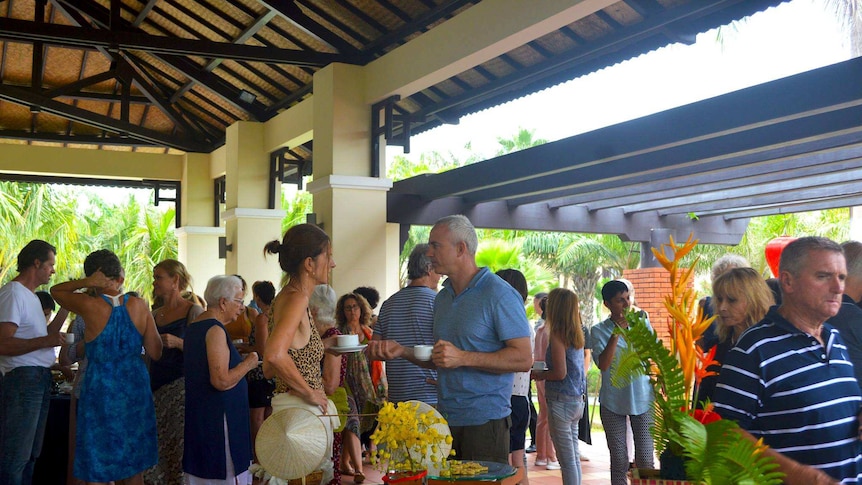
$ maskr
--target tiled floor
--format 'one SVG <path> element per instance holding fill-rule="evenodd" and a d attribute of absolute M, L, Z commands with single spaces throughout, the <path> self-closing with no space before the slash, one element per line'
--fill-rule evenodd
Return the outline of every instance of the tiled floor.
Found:
<path fill-rule="evenodd" d="M 582 485 L 605 485 L 610 483 L 609 462 L 609 456 L 603 431 L 594 429 L 592 433 L 593 444 L 589 445 L 579 442 L 581 452 L 585 454 L 591 460 L 582 462 Z M 528 454 L 528 465 L 527 472 L 530 485 L 558 485 L 562 483 L 560 470 L 551 471 L 543 467 L 534 466 L 535 454 Z M 381 474 L 370 465 L 366 463 L 364 470 L 366 477 L 364 484 L 382 484 Z M 341 481 L 345 484 L 354 484 L 350 476 L 345 476 Z"/>

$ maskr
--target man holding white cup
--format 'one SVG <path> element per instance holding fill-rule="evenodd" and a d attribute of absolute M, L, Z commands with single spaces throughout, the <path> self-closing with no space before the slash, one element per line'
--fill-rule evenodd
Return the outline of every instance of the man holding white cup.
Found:
<path fill-rule="evenodd" d="M 430 362 L 420 362 L 398 342 L 380 342 L 372 348 L 372 355 L 386 359 L 405 357 L 424 367 L 438 369 L 438 408 L 449 423 L 457 459 L 487 461 L 508 464 L 511 404 L 510 400 L 513 383 L 513 373 L 529 371 L 532 363 L 529 325 L 521 296 L 508 284 L 485 268 L 479 268 L 474 261 L 479 240 L 472 224 L 463 214 L 443 217 L 434 224 L 429 237 L 428 255 L 435 271 L 448 277 L 434 303 L 434 346 Z"/>
<path fill-rule="evenodd" d="M 372 342 L 372 347 L 381 341 L 394 341 L 404 349 L 403 358 L 387 361 L 387 376 L 389 387 L 389 400 L 393 402 L 416 400 L 436 406 L 438 401 L 436 383 L 438 372 L 434 369 L 416 366 L 430 360 L 434 342 L 433 333 L 433 308 L 440 277 L 434 270 L 427 254 L 428 244 L 417 244 L 409 256 L 407 267 L 409 284 L 387 299 L 381 307 Z"/>

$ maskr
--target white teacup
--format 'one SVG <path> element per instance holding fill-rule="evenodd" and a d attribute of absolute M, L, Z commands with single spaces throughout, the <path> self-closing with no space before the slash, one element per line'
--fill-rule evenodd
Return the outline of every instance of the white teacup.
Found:
<path fill-rule="evenodd" d="M 337 347 L 353 347 L 359 345 L 359 340 L 358 335 L 352 334 L 346 335 L 337 335 Z"/>
<path fill-rule="evenodd" d="M 546 370 L 546 365 L 545 361 L 535 361 L 533 364 L 532 369 L 538 371 L 542 371 Z"/>
<path fill-rule="evenodd" d="M 426 361 L 430 360 L 433 348 L 433 345 L 418 345 L 413 347 L 413 354 L 415 358 L 422 361 Z"/>

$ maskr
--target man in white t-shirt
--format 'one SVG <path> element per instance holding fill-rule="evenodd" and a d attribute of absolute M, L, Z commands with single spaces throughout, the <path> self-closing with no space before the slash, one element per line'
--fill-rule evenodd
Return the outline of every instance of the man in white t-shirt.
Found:
<path fill-rule="evenodd" d="M 50 367 L 55 361 L 54 347 L 62 345 L 63 337 L 60 333 L 61 319 L 46 325 L 40 301 L 35 292 L 36 288 L 49 282 L 54 272 L 56 249 L 44 240 L 32 240 L 19 252 L 17 262 L 19 275 L 0 289 L 0 485 L 31 485 L 34 466 L 41 450 L 48 413 L 51 383 Z"/>

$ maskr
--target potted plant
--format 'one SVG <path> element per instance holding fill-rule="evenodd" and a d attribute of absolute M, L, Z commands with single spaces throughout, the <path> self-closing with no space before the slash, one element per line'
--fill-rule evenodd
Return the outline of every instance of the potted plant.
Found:
<path fill-rule="evenodd" d="M 442 468 L 451 451 L 452 438 L 446 421 L 433 407 L 418 401 L 408 401 L 395 404 L 386 402 L 378 414 L 378 427 L 371 436 L 371 441 L 377 445 L 377 450 L 372 453 L 371 459 L 376 468 L 386 473 L 382 480 L 386 483 L 396 483 L 400 485 L 417 484 L 422 482 L 430 466 Z"/>
<path fill-rule="evenodd" d="M 660 478 L 683 481 L 687 483 L 716 485 L 747 484 L 780 484 L 783 477 L 773 460 L 762 453 L 766 446 L 762 442 L 752 443 L 736 432 L 738 426 L 735 422 L 723 420 L 712 409 L 710 403 L 702 403 L 702 409 L 698 409 L 694 399 L 696 388 L 703 377 L 710 375 L 706 369 L 712 364 L 715 348 L 705 354 L 697 342 L 714 318 L 705 318 L 696 294 L 689 286 L 697 260 L 687 270 L 679 267 L 679 261 L 694 248 L 697 242 L 690 236 L 685 244 L 677 246 L 673 240 L 652 251 L 662 266 L 669 272 L 672 292 L 665 297 L 665 305 L 672 318 L 669 347 L 665 345 L 647 325 L 643 313 L 630 311 L 627 315 L 629 329 L 615 329 L 629 345 L 612 371 L 612 384 L 620 386 L 629 383 L 635 376 L 648 375 L 653 386 L 655 422 L 652 432 L 661 465 Z M 632 484 L 666 482 L 647 480 L 642 481 L 633 473 Z M 673 254 L 672 260 L 664 256 L 667 248 Z"/>

